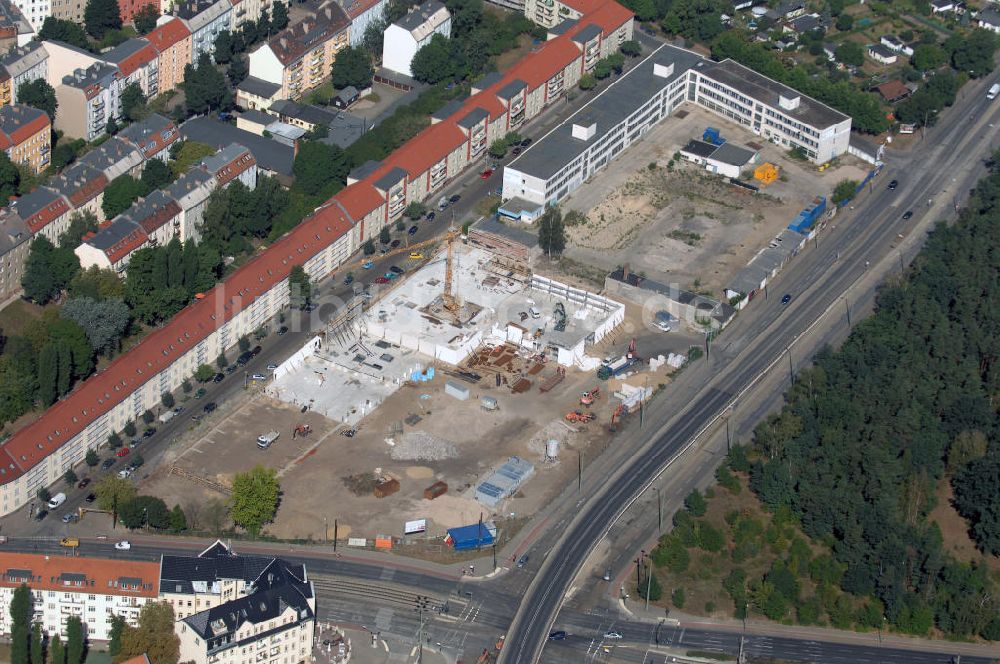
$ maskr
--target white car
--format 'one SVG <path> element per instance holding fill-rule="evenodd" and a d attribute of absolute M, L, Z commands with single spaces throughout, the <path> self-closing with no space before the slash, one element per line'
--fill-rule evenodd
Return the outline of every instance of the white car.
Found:
<path fill-rule="evenodd" d="M 604 634 L 604 638 L 610 640 L 619 640 L 623 638 L 621 634 L 613 631 L 609 631 Z"/>
<path fill-rule="evenodd" d="M 123 540 L 118 542 L 113 546 L 117 550 L 126 551 L 131 549 L 131 545 L 129 541 Z"/>
<path fill-rule="evenodd" d="M 124 468 L 118 472 L 118 476 L 123 479 L 129 478 L 132 473 L 132 468 Z"/>
<path fill-rule="evenodd" d="M 267 377 L 263 374 L 259 373 L 254 373 L 251 378 L 254 380 L 259 381 L 266 381 Z"/>

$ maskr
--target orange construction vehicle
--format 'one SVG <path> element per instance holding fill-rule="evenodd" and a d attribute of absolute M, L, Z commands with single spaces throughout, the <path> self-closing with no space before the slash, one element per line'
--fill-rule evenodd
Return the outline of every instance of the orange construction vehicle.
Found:
<path fill-rule="evenodd" d="M 571 411 L 564 416 L 566 420 L 571 423 L 587 423 L 594 420 L 596 416 L 593 413 L 578 411 Z"/>
<path fill-rule="evenodd" d="M 312 430 L 311 425 L 305 424 L 297 425 L 293 431 L 293 439 L 300 437 L 304 437 L 310 434 Z"/>
<path fill-rule="evenodd" d="M 624 404 L 620 404 L 613 413 L 609 427 L 610 432 L 614 433 L 617 429 L 617 425 L 620 421 L 628 412 Z"/>
<path fill-rule="evenodd" d="M 596 399 L 600 397 L 600 387 L 598 386 L 587 392 L 583 393 L 580 399 L 580 403 L 585 406 L 589 406 L 593 404 Z"/>

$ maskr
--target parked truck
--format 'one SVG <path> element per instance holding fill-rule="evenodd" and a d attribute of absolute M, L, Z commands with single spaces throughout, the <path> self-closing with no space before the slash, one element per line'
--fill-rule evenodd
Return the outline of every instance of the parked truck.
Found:
<path fill-rule="evenodd" d="M 279 432 L 275 430 L 270 431 L 257 437 L 257 444 L 260 449 L 268 449 L 280 436 Z"/>
<path fill-rule="evenodd" d="M 173 410 L 168 410 L 161 414 L 158 418 L 160 422 L 165 424 L 175 417 L 177 413 Z"/>

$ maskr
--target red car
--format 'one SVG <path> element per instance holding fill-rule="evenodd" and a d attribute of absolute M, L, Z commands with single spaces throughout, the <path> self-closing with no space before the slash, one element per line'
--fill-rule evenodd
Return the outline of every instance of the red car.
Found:
<path fill-rule="evenodd" d="M 485 180 L 487 179 L 492 175 L 494 171 L 491 169 L 487 169 L 480 173 L 480 175 L 481 179 Z"/>
<path fill-rule="evenodd" d="M 386 284 L 391 283 L 389 279 L 383 276 L 379 276 L 373 281 L 377 284 Z"/>
<path fill-rule="evenodd" d="M 81 479 L 78 484 L 77 483 L 78 488 L 82 489 L 86 487 L 90 484 L 91 481 L 90 478 L 86 478 Z"/>
<path fill-rule="evenodd" d="M 116 457 L 123 457 L 127 456 L 130 452 L 130 450 L 128 447 L 124 447 L 119 449 L 116 453 Z"/>

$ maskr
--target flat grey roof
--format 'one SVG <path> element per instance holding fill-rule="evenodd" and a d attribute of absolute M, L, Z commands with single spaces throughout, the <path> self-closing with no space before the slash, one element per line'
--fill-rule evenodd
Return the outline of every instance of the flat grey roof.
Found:
<path fill-rule="evenodd" d="M 56 202 L 62 195 L 54 190 L 44 186 L 36 188 L 27 194 L 16 199 L 11 204 L 23 218 L 27 218 L 35 214 L 41 210 Z"/>
<path fill-rule="evenodd" d="M 486 74 L 478 81 L 472 84 L 472 88 L 475 90 L 483 90 L 499 82 L 502 78 L 502 74 L 494 71 Z"/>
<path fill-rule="evenodd" d="M 131 234 L 142 229 L 137 223 L 124 214 L 118 217 L 110 224 L 100 230 L 85 242 L 97 249 L 105 252 L 126 238 Z"/>
<path fill-rule="evenodd" d="M 757 153 L 749 149 L 741 147 L 730 142 L 727 142 L 716 149 L 711 155 L 712 160 L 719 161 L 723 163 L 741 167 L 745 165 L 753 159 Z"/>
<path fill-rule="evenodd" d="M 588 146 L 599 141 L 611 130 L 627 118 L 659 91 L 686 74 L 687 70 L 705 60 L 698 54 L 668 45 L 664 45 L 602 92 L 589 103 L 545 136 L 535 142 L 507 166 L 513 170 L 547 180 L 586 150 Z M 596 133 L 589 141 L 573 138 L 572 129 L 574 124 L 589 125 L 596 122 Z M 666 78 L 654 74 L 654 64 L 668 65 L 674 64 L 673 73 Z"/>
<path fill-rule="evenodd" d="M 475 126 L 483 121 L 483 119 L 488 118 L 489 114 L 487 111 L 479 107 L 476 107 L 471 111 L 457 121 L 458 125 L 464 128 L 469 129 Z"/>
<path fill-rule="evenodd" d="M 691 139 L 682 149 L 680 152 L 692 154 L 698 157 L 707 158 L 717 151 L 717 146 L 707 142 L 695 139 Z"/>
<path fill-rule="evenodd" d="M 252 109 L 243 112 L 239 114 L 239 117 L 248 121 L 265 126 L 269 124 L 275 120 L 275 117 L 262 111 Z"/>
<path fill-rule="evenodd" d="M 549 29 L 548 28 L 548 33 L 558 36 L 564 34 L 577 23 L 577 19 L 567 19 Z"/>
<path fill-rule="evenodd" d="M 491 216 L 482 219 L 473 224 L 472 228 L 480 231 L 494 234 L 500 236 L 529 247 L 533 247 L 538 244 L 537 236 L 523 229 L 500 222 L 495 217 Z M 528 205 L 533 205 L 533 209 L 537 209 L 539 206 L 532 204 Z M 519 199 L 511 199 L 509 202 Z M 509 206 L 504 205 L 505 209 Z"/>
<path fill-rule="evenodd" d="M 781 110 L 785 114 L 818 129 L 822 129 L 850 119 L 847 115 L 833 109 L 785 85 L 764 76 L 732 60 L 728 59 L 717 63 L 709 63 L 700 71 L 701 75 L 731 87 L 760 102 Z M 799 107 L 791 111 L 781 108 L 779 102 L 779 97 L 793 98 L 800 97 Z"/>
<path fill-rule="evenodd" d="M 572 40 L 578 43 L 586 43 L 596 38 L 602 33 L 602 29 L 595 24 L 591 23 L 585 26 L 572 36 Z"/>
<path fill-rule="evenodd" d="M 233 143 L 245 146 L 251 151 L 261 169 L 288 176 L 292 176 L 292 167 L 294 160 L 294 151 L 292 147 L 235 127 L 235 126 L 207 117 L 198 117 L 187 121 L 180 126 L 180 132 L 185 139 L 200 142 L 221 149 Z"/>
<path fill-rule="evenodd" d="M 443 106 L 433 113 L 431 117 L 437 120 L 445 120 L 462 108 L 463 102 L 456 99 L 449 101 Z"/>
<path fill-rule="evenodd" d="M 351 179 L 362 180 L 366 178 L 376 171 L 381 165 L 381 161 L 369 160 L 351 170 L 347 176 Z"/>
<path fill-rule="evenodd" d="M 376 188 L 387 191 L 393 186 L 405 178 L 407 175 L 406 171 L 399 167 L 394 167 L 373 183 Z"/>
<path fill-rule="evenodd" d="M 527 84 L 523 81 L 519 79 L 515 79 L 498 89 L 496 93 L 498 97 L 508 100 L 515 96 L 527 87 Z"/>

